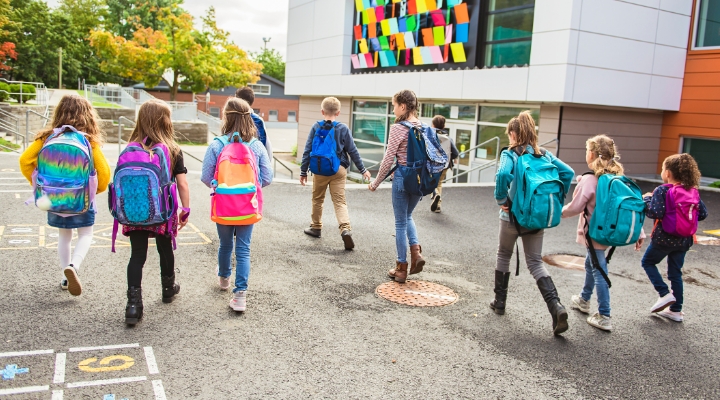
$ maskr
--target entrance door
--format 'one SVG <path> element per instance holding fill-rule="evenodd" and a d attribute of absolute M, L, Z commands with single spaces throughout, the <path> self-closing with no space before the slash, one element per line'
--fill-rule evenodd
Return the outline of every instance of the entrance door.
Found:
<path fill-rule="evenodd" d="M 450 136 L 453 140 L 460 154 L 459 161 L 457 165 L 458 173 L 469 170 L 471 168 L 474 157 L 474 151 L 467 151 L 471 148 L 474 141 L 475 131 L 475 127 L 471 125 L 461 124 L 446 124 L 446 128 L 449 129 Z M 469 173 L 458 177 L 457 182 L 464 183 L 468 182 Z"/>

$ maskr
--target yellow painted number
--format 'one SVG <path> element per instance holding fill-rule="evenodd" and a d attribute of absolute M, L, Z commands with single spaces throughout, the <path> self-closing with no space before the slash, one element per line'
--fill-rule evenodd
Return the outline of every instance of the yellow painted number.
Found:
<path fill-rule="evenodd" d="M 97 367 L 90 366 L 98 361 L 96 357 L 89 358 L 84 360 L 79 363 L 79 368 L 81 371 L 94 373 L 97 372 L 104 372 L 119 371 L 127 369 L 133 366 L 135 363 L 134 359 L 128 356 L 122 355 L 112 355 L 104 358 L 100 360 Z M 123 361 L 123 364 L 110 365 L 114 361 Z"/>

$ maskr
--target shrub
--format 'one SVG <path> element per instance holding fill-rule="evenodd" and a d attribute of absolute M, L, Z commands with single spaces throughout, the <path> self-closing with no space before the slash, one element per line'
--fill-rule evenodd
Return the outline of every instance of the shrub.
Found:
<path fill-rule="evenodd" d="M 0 102 L 2 102 L 7 101 L 9 97 L 10 89 L 8 84 L 4 82 L 0 82 Z"/>
<path fill-rule="evenodd" d="M 297 144 L 294 144 L 291 149 L 292 155 L 293 157 L 297 157 L 298 149 L 298 148 Z"/>
<path fill-rule="evenodd" d="M 9 96 L 20 103 L 25 103 L 30 100 L 34 99 L 36 91 L 35 86 L 27 84 L 22 84 L 22 97 L 20 94 L 21 88 L 21 84 L 13 84 L 9 86 L 12 94 Z"/>
<path fill-rule="evenodd" d="M 708 186 L 710 187 L 715 188 L 720 188 L 720 181 L 717 181 L 712 183 Z"/>

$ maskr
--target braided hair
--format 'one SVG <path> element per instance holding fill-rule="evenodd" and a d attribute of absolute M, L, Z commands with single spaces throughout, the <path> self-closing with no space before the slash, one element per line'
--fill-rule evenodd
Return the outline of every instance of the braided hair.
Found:
<path fill-rule="evenodd" d="M 624 166 L 619 162 L 620 158 L 618 151 L 613 139 L 605 135 L 598 135 L 587 140 L 586 145 L 587 149 L 594 154 L 595 158 L 589 165 L 589 166 L 596 176 L 599 177 L 604 174 L 624 175 Z"/>
<path fill-rule="evenodd" d="M 401 116 L 395 119 L 395 123 L 397 123 L 408 120 L 411 117 L 416 117 L 417 119 L 418 114 L 419 104 L 416 96 L 414 92 L 410 90 L 401 90 L 394 95 L 393 98 L 398 105 L 405 105 L 406 109 L 405 113 Z"/>

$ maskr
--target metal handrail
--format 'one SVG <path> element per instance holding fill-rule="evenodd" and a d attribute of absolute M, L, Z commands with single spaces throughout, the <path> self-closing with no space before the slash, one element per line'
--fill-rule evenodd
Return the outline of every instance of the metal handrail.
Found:
<path fill-rule="evenodd" d="M 121 120 L 125 120 L 130 123 L 134 126 L 136 125 L 136 122 L 131 120 L 128 118 L 124 116 L 120 116 L 118 119 L 118 153 L 119 155 L 122 151 L 122 144 L 127 142 L 122 141 L 122 133 L 124 129 L 124 125 Z"/>
<path fill-rule="evenodd" d="M 294 174 L 293 170 L 286 165 L 280 160 L 278 159 L 273 155 L 274 165 L 273 172 L 275 175 L 277 168 L 277 163 L 278 163 L 288 171 L 290 172 L 290 176 L 291 180 L 294 179 Z"/>
<path fill-rule="evenodd" d="M 30 129 L 29 118 L 30 114 L 34 114 L 45 120 L 45 124 L 46 123 L 50 120 L 50 117 L 36 112 L 32 110 L 27 110 L 26 113 L 26 133 L 24 137 L 24 144 L 25 148 L 27 148 L 29 139 Z"/>
<path fill-rule="evenodd" d="M 203 164 L 203 160 L 201 160 L 190 153 L 184 153 L 182 154 L 187 155 L 199 162 Z M 173 131 L 177 134 L 179 134 L 189 142 L 193 142 L 190 139 L 181 132 L 177 131 Z"/>
<path fill-rule="evenodd" d="M 500 140 L 500 136 L 496 136 L 458 154 L 458 159 L 463 155 L 471 152 L 476 150 L 481 147 L 493 141 L 496 141 L 495 160 L 483 165 L 478 167 L 472 168 L 463 172 L 464 173 L 459 173 L 460 170 L 459 165 L 455 165 L 453 169 L 453 177 L 452 177 L 442 182 L 446 182 L 452 180 L 457 184 L 457 177 L 461 176 L 473 171 L 478 170 L 482 167 L 482 169 L 489 168 L 489 165 L 493 165 L 497 164 L 499 158 Z"/>

